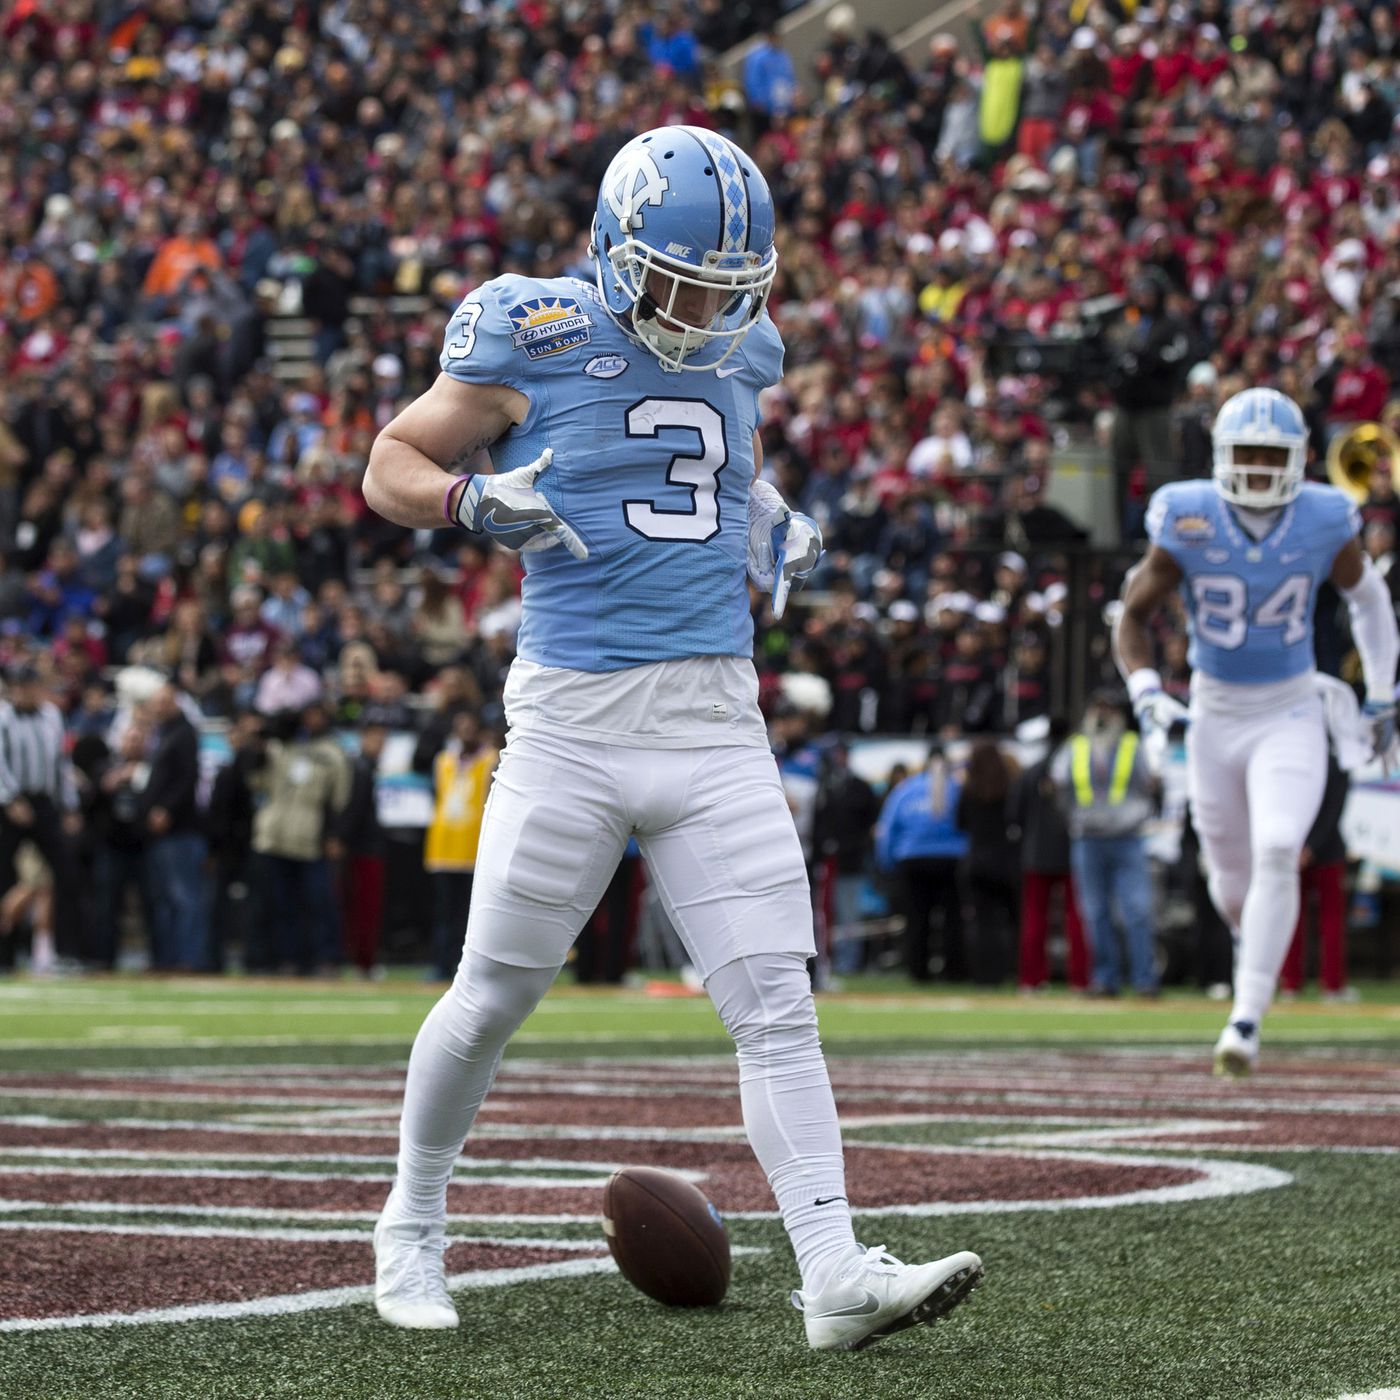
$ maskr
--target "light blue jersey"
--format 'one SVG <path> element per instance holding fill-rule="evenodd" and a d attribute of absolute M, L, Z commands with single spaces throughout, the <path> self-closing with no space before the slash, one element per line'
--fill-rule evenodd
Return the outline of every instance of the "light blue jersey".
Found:
<path fill-rule="evenodd" d="M 629 339 L 608 316 L 593 286 L 575 279 L 532 279 L 511 275 L 495 279 L 471 293 L 451 318 L 441 359 L 443 371 L 462 382 L 511 385 L 531 400 L 527 418 L 490 449 L 498 473 L 526 464 L 552 446 L 553 462 L 538 487 L 589 547 L 582 563 L 560 548 L 524 553 L 523 613 L 518 655 L 542 665 L 600 673 L 685 657 L 752 654 L 752 627 L 746 578 L 747 514 L 758 392 L 781 378 L 783 349 L 776 329 L 765 313 L 718 372 L 667 373 L 648 350 Z"/>
<path fill-rule="evenodd" d="M 1147 528 L 1150 540 L 1171 555 L 1185 573 L 1182 589 L 1191 637 L 1191 666 L 1220 681 L 1260 685 L 1299 676 L 1314 667 L 1313 618 L 1318 585 L 1329 576 L 1338 553 L 1360 528 L 1359 510 L 1343 493 L 1329 486 L 1305 482 L 1297 498 L 1283 508 L 1270 533 L 1257 542 L 1244 530 L 1211 481 L 1197 480 L 1168 484 L 1155 492 L 1148 507 Z"/>

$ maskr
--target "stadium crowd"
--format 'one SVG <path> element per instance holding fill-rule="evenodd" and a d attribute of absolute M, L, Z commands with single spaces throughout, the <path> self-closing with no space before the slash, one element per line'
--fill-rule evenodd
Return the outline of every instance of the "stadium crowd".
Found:
<path fill-rule="evenodd" d="M 792 68 L 772 4 L 618 3 L 236 0 L 7 2 L 0 15 L 0 665 L 58 705 L 80 780 L 55 802 L 86 807 L 85 833 L 64 832 L 105 898 L 140 880 L 153 847 L 167 876 L 208 846 L 218 890 L 260 881 L 264 902 L 302 923 L 248 960 L 255 966 L 335 964 L 345 955 L 331 862 L 374 909 L 384 893 L 366 767 L 387 734 L 413 732 L 419 771 L 490 745 L 519 609 L 518 561 L 459 535 L 403 532 L 367 511 L 358 486 L 375 432 L 431 382 L 450 309 L 473 287 L 504 271 L 589 277 L 588 226 L 606 160 L 634 131 L 672 121 L 722 127 L 753 150 L 778 201 L 780 269 L 770 308 L 787 342 L 787 377 L 763 402 L 765 459 L 784 496 L 823 523 L 828 551 L 820 576 L 780 626 L 756 600 L 756 656 L 771 709 L 790 710 L 784 677 L 807 676 L 816 732 L 1003 735 L 1055 708 L 1066 608 L 1088 609 L 1097 641 L 1071 659 L 1099 681 L 1112 675 L 1099 619 L 1132 552 L 1086 552 L 1086 530 L 1048 500 L 1057 449 L 1093 440 L 1111 465 L 1124 547 L 1137 540 L 1147 492 L 1165 479 L 1210 472 L 1209 423 L 1217 402 L 1247 384 L 1273 383 L 1303 404 L 1320 462 L 1331 435 L 1361 420 L 1400 424 L 1400 211 L 1400 41 L 1392 4 L 1257 0 L 1136 5 L 1129 0 L 1009 0 L 986 8 L 977 54 L 938 34 L 913 65 L 839 5 L 812 74 Z M 1400 506 L 1383 463 L 1364 508 L 1366 546 L 1400 594 L 1394 556 Z M 207 966 L 223 939 L 181 930 L 185 905 L 154 912 L 158 966 Z M 226 729 L 242 785 L 188 772 L 185 726 Z M 196 787 L 152 826 L 149 769 L 164 761 Z M 1164 678 L 1183 694 L 1189 674 L 1180 628 L 1162 633 Z M 307 322 L 307 363 L 275 357 L 277 321 Z M 174 684 L 119 694 L 122 668 L 149 668 Z M 355 761 L 333 755 L 329 732 L 373 736 Z M 272 795 L 286 800 L 287 828 L 253 832 Z M 373 966 L 373 930 L 349 930 L 351 955 Z M 109 964 L 111 931 L 68 952 Z M 1346 638 L 1325 628 L 1324 666 L 1342 668 Z M 745 37 L 757 44 L 733 72 L 718 57 Z"/>

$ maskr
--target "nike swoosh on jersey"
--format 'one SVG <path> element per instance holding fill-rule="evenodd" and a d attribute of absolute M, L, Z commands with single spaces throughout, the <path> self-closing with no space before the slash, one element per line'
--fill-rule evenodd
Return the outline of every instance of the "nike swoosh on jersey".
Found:
<path fill-rule="evenodd" d="M 1284 553 L 1280 555 L 1280 562 L 1286 564 L 1294 562 L 1305 557 L 1306 551 L 1300 550 Z"/>
<path fill-rule="evenodd" d="M 745 366 L 741 363 L 729 367 L 719 366 L 714 371 L 716 378 L 725 378 L 737 373 Z"/>

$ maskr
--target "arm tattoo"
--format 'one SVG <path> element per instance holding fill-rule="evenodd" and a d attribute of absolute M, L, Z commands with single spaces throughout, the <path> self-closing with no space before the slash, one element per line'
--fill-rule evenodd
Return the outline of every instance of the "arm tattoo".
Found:
<path fill-rule="evenodd" d="M 454 474 L 461 474 L 465 472 L 480 453 L 498 439 L 498 435 L 480 434 L 468 442 L 468 443 L 446 466 L 446 470 Z"/>

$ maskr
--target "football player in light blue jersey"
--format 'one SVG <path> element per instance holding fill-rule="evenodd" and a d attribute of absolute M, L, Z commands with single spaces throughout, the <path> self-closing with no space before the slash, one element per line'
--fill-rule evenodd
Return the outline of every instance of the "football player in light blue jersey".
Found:
<path fill-rule="evenodd" d="M 503 276 L 475 289 L 458 308 L 445 335 L 441 376 L 376 439 L 363 488 L 372 508 L 405 527 L 453 524 L 522 551 L 526 570 L 518 651 L 504 690 L 510 732 L 484 818 L 463 956 L 451 988 L 426 1019 L 410 1057 L 395 1184 L 375 1232 L 378 1311 L 404 1327 L 457 1326 L 442 1267 L 447 1182 L 509 1037 L 547 989 L 634 836 L 665 906 L 737 1047 L 744 1124 L 791 1237 L 804 1287 L 794 1295 L 813 1348 L 853 1348 L 949 1312 L 979 1282 L 982 1262 L 971 1252 L 912 1267 L 854 1241 L 836 1112 L 819 1040 L 806 960 L 815 953 L 805 865 L 758 707 L 747 577 L 770 594 L 775 615 L 821 557 L 820 532 L 759 478 L 758 393 L 781 378 L 783 345 L 764 309 L 776 270 L 773 203 L 760 171 L 739 147 L 709 130 L 675 126 L 638 135 L 615 156 L 602 181 L 591 239 L 597 282 Z M 454 473 L 485 446 L 495 472 Z"/>
<path fill-rule="evenodd" d="M 1298 918 L 1300 854 L 1326 787 L 1328 735 L 1314 667 L 1313 620 L 1318 587 L 1329 578 L 1346 598 L 1366 681 L 1365 715 L 1370 749 L 1389 760 L 1395 747 L 1396 618 L 1385 586 L 1358 544 L 1359 513 L 1342 491 L 1304 480 L 1308 434 L 1302 414 L 1293 400 L 1273 389 L 1253 388 L 1224 403 L 1213 426 L 1214 480 L 1173 482 L 1154 493 L 1148 511 L 1149 551 L 1125 582 L 1114 643 L 1143 731 L 1160 732 L 1188 716 L 1188 784 L 1214 902 L 1236 935 L 1235 1000 L 1215 1050 L 1215 1072 L 1235 1076 L 1248 1073 L 1257 1059 L 1260 1022 L 1269 1004 Z M 1148 626 L 1154 613 L 1179 589 L 1185 604 L 1194 670 L 1190 711 L 1163 694 Z"/>

